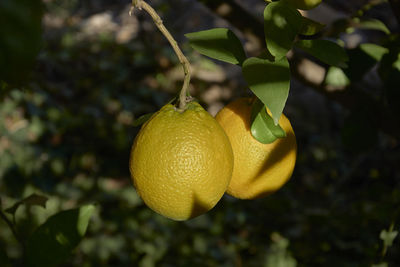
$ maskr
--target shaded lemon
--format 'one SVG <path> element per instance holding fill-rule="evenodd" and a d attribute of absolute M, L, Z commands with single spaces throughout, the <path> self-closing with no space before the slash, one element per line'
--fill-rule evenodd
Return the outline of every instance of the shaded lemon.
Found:
<path fill-rule="evenodd" d="M 257 141 L 251 134 L 250 128 L 251 126 L 250 118 L 251 116 L 252 102 L 250 98 L 240 98 L 224 107 L 215 117 L 225 131 L 228 136 L 231 143 L 234 155 L 234 167 L 231 181 L 228 187 L 227 193 L 237 198 L 244 199 L 251 199 L 264 196 L 276 191 L 280 188 L 288 181 L 292 174 L 296 161 L 297 145 L 295 135 L 288 119 L 282 114 L 279 123 L 286 133 L 286 137 L 278 139 L 270 144 L 263 144 Z"/>

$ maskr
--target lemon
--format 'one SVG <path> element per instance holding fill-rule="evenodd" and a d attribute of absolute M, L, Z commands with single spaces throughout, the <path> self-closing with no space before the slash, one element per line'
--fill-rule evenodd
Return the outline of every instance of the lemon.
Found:
<path fill-rule="evenodd" d="M 130 164 L 131 177 L 138 193 L 148 207 L 162 215 L 175 220 L 186 220 L 202 214 L 213 208 L 223 195 L 230 181 L 233 168 L 233 152 L 228 138 L 223 130 L 213 117 L 196 102 L 190 102 L 182 113 L 169 103 L 163 107 L 144 124 L 136 137 L 131 151 Z"/>
<path fill-rule="evenodd" d="M 277 140 L 270 144 L 263 144 L 257 141 L 251 134 L 250 128 L 251 124 L 250 120 L 252 104 L 250 98 L 240 98 L 224 107 L 215 117 L 225 131 L 229 138 L 231 143 L 234 155 L 234 167 L 231 181 L 228 187 L 227 193 L 237 198 L 244 199 L 252 199 L 264 196 L 276 191 L 280 188 L 288 181 L 292 174 L 296 161 L 297 145 L 294 132 L 288 119 L 282 114 L 279 123 L 286 133 L 286 137 Z"/>
<path fill-rule="evenodd" d="M 319 5 L 322 1 L 323 0 L 283 0 L 292 6 L 298 9 L 307 10 L 314 8 Z"/>

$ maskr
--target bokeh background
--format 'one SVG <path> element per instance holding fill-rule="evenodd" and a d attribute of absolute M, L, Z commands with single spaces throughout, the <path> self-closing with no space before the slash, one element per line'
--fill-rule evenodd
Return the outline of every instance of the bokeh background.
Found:
<path fill-rule="evenodd" d="M 96 210 L 85 236 L 64 266 L 352 266 L 400 266 L 400 243 L 397 237 L 382 258 L 383 241 L 380 237 L 381 231 L 392 226 L 399 231 L 400 197 L 400 153 L 399 136 L 365 122 L 361 114 L 377 112 L 372 105 L 354 110 L 318 91 L 298 79 L 293 79 L 285 113 L 290 119 L 298 139 L 298 159 L 292 179 L 278 192 L 263 199 L 244 201 L 225 196 L 213 210 L 197 218 L 184 222 L 175 222 L 158 215 L 145 206 L 134 190 L 129 174 L 128 161 L 131 144 L 140 127 L 133 127 L 133 121 L 140 116 L 157 110 L 177 94 L 181 86 L 183 74 L 174 52 L 146 13 L 138 11 L 129 16 L 130 2 L 126 0 L 44 0 L 42 30 L 32 29 L 31 34 L 39 33 L 40 46 L 36 49 L 36 41 L 26 33 L 26 54 L 19 60 L 26 63 L 26 68 L 15 68 L 11 82 L 0 82 L 0 197 L 3 210 L 33 193 L 49 197 L 46 206 L 19 207 L 16 214 L 17 229 L 22 237 L 27 236 L 51 215 L 59 211 L 90 203 L 96 203 Z M 213 116 L 227 103 L 238 97 L 250 94 L 239 67 L 217 62 L 202 56 L 192 50 L 184 37 L 185 33 L 217 27 L 229 27 L 240 37 L 249 55 L 256 55 L 262 48 L 255 38 L 251 38 L 208 7 L 206 1 L 184 0 L 154 0 L 148 2 L 156 9 L 192 64 L 193 74 L 191 92 Z M 308 15 L 329 25 L 338 19 L 352 16 L 369 1 L 332 1 L 326 2 Z M 0 265 L 21 266 L 22 248 L 4 222 L 0 220 Z M 367 12 L 364 16 L 382 20 L 393 33 L 398 32 L 399 26 L 388 2 L 382 1 Z M 356 84 L 357 88 L 373 96 L 381 95 L 383 85 L 374 66 Z M 347 48 L 355 47 L 361 42 L 375 42 L 382 39 L 382 33 L 375 31 L 357 31 L 340 36 Z M 265 3 L 260 0 L 248 1 L 240 0 L 235 2 L 261 22 Z M 326 67 L 310 63 L 302 66 L 301 74 L 315 80 L 324 79 Z M 14 36 L 16 25 L 0 19 L 3 36 Z M 2 73 L 14 69 L 0 58 Z M 9 7 L 22 16 L 26 10 Z"/>

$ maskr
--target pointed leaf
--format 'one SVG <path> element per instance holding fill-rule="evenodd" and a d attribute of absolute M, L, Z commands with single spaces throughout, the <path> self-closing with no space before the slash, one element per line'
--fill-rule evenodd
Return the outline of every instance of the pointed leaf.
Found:
<path fill-rule="evenodd" d="M 46 207 L 46 203 L 48 199 L 47 197 L 39 195 L 34 193 L 22 200 L 17 202 L 12 206 L 11 207 L 6 209 L 5 211 L 10 214 L 14 215 L 19 206 L 24 204 L 28 206 L 40 206 L 44 208 Z"/>
<path fill-rule="evenodd" d="M 268 49 L 273 56 L 278 60 L 285 56 L 290 49 L 292 48 L 294 40 L 296 36 L 299 32 L 302 26 L 302 17 L 298 10 L 294 8 L 284 4 L 280 2 L 273 2 L 268 4 L 264 11 L 264 31 L 266 40 L 266 44 Z"/>
<path fill-rule="evenodd" d="M 378 62 L 381 61 L 381 60 L 383 56 L 384 55 L 389 52 L 389 49 L 385 47 L 380 46 L 372 43 L 363 43 L 365 44 L 360 44 L 359 48 L 369 56 Z"/>
<path fill-rule="evenodd" d="M 148 121 L 154 113 L 154 112 L 152 113 L 148 113 L 141 116 L 133 121 L 133 126 L 136 127 L 141 125 Z"/>
<path fill-rule="evenodd" d="M 306 17 L 302 17 L 302 25 L 299 31 L 299 34 L 304 35 L 310 36 L 319 33 L 324 27 L 325 29 L 325 25 L 318 22 L 310 19 Z"/>
<path fill-rule="evenodd" d="M 189 43 L 193 49 L 197 50 L 200 53 L 209 57 L 226 62 L 233 64 L 237 64 L 241 65 L 246 58 L 246 56 L 241 43 L 239 39 L 231 30 L 224 28 L 216 28 L 208 30 L 184 34 L 189 39 Z"/>
<path fill-rule="evenodd" d="M 348 57 L 345 50 L 340 46 L 332 41 L 324 40 L 302 40 L 297 42 L 296 42 L 295 46 L 300 48 L 318 59 L 327 64 L 338 67 L 347 67 L 346 61 L 348 61 Z"/>
<path fill-rule="evenodd" d="M 29 266 L 55 266 L 63 262 L 67 258 L 69 257 L 73 249 L 78 245 L 85 233 L 90 219 L 95 209 L 95 205 L 86 205 L 79 208 L 60 212 L 50 217 L 45 223 L 38 227 L 28 240 L 27 247 L 27 257 Z"/>
<path fill-rule="evenodd" d="M 271 112 L 275 125 L 279 124 L 278 123 L 287 99 L 290 86 L 290 75 L 289 64 L 285 56 L 280 61 L 272 62 L 266 59 L 253 57 L 246 60 L 243 64 L 242 70 L 244 77 L 253 93 L 266 105 Z"/>
<path fill-rule="evenodd" d="M 251 132 L 254 138 L 261 143 L 268 144 L 274 142 L 276 139 L 285 137 L 286 135 L 285 131 L 278 125 L 275 125 L 273 120 L 267 112 L 266 107 L 258 98 L 252 107 L 251 124 Z"/>
<path fill-rule="evenodd" d="M 382 21 L 375 19 L 369 19 L 367 20 L 362 20 L 358 22 L 359 28 L 373 30 L 378 30 L 383 32 L 389 35 L 390 34 L 390 30 L 387 27 Z"/>

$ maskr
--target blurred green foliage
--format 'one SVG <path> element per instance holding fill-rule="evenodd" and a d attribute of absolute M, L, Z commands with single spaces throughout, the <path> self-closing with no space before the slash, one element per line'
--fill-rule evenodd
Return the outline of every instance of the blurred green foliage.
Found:
<path fill-rule="evenodd" d="M 26 252 L 27 262 L 29 266 L 57 266 L 70 256 L 71 251 L 77 246 L 85 234 L 90 219 L 92 214 L 95 209 L 94 205 L 85 205 L 78 209 L 72 209 L 60 212 L 52 216 L 35 230 L 29 238 L 27 243 Z"/>
<path fill-rule="evenodd" d="M 289 97 L 288 111 L 298 139 L 299 149 L 298 160 L 292 180 L 280 191 L 266 198 L 250 201 L 241 201 L 225 196 L 215 208 L 206 214 L 186 222 L 174 222 L 158 215 L 146 207 L 136 193 L 129 178 L 128 161 L 130 148 L 138 128 L 132 126 L 133 121 L 143 114 L 155 111 L 174 96 L 180 84 L 167 75 L 177 62 L 171 50 L 155 29 L 138 29 L 136 38 L 123 42 L 118 41 L 112 31 L 87 36 L 83 35 L 84 16 L 79 13 L 90 7 L 90 1 L 59 1 L 46 1 L 46 10 L 52 25 L 47 25 L 44 35 L 44 45 L 38 57 L 30 81 L 20 86 L 3 82 L 0 106 L 0 191 L 1 209 L 5 210 L 34 193 L 48 197 L 46 207 L 21 205 L 15 211 L 16 230 L 25 241 L 49 218 L 61 210 L 71 209 L 90 203 L 98 203 L 85 237 L 62 266 L 308 266 L 395 266 L 400 264 L 399 239 L 392 234 L 399 229 L 400 198 L 399 145 L 395 138 L 379 133 L 374 146 L 366 147 L 360 152 L 347 149 L 342 142 L 341 125 L 347 125 L 353 118 L 345 121 L 346 111 L 313 95 L 315 103 L 322 101 L 324 105 L 312 107 L 301 102 L 301 93 Z M 23 266 L 23 250 L 4 221 L 0 219 L 0 262 L 2 266 Z M 386 232 L 386 236 L 393 237 L 382 259 L 382 249 L 389 244 L 386 237 L 384 245 L 381 232 L 393 223 L 395 230 Z M 200 98 L 206 82 L 197 78 L 192 82 Z M 171 6 L 159 4 L 164 13 L 174 12 Z M 2 30 L 12 30 L 13 25 L 0 23 Z M 361 129 L 365 124 L 361 121 L 356 126 Z M 214 66 L 212 62 L 207 61 L 207 66 Z M 106 8 L 97 12 L 107 12 Z"/>

